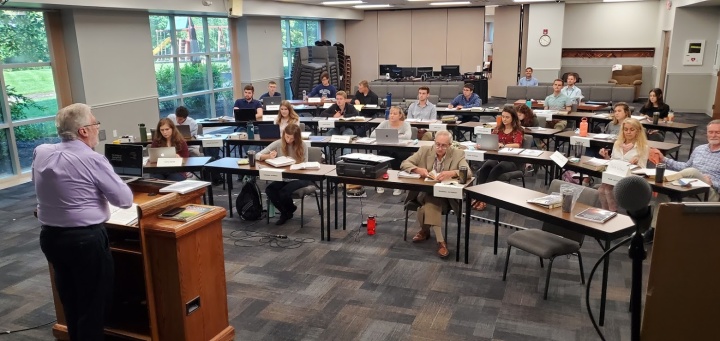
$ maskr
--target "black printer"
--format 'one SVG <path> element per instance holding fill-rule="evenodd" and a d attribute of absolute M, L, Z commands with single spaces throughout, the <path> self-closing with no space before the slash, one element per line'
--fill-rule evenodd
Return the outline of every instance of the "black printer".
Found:
<path fill-rule="evenodd" d="M 386 173 L 389 168 L 390 161 L 384 161 L 380 162 L 376 161 L 361 160 L 355 159 L 349 159 L 345 158 L 336 163 L 336 173 L 341 176 L 355 177 L 375 179 Z"/>

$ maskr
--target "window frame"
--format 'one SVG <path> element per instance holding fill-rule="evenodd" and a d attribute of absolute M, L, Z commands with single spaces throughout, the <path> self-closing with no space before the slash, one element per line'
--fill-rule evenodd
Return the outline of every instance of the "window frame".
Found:
<path fill-rule="evenodd" d="M 283 63 L 283 76 L 285 87 L 284 95 L 286 99 L 292 99 L 291 89 L 289 86 L 291 78 L 292 67 L 295 49 L 299 47 L 292 47 L 291 34 L 292 29 L 291 28 L 290 21 L 302 22 L 302 35 L 305 42 L 305 46 L 310 46 L 314 45 L 314 41 L 312 42 L 308 41 L 308 23 L 316 23 L 317 27 L 317 40 L 322 40 L 321 27 L 321 20 L 299 19 L 286 17 L 288 18 L 281 18 L 281 35 L 283 26 L 286 26 L 285 32 L 286 44 L 283 44 L 282 37 L 280 42 L 282 47 L 283 61 L 286 53 L 287 53 L 288 67 L 288 74 L 285 74 L 285 66 Z"/>

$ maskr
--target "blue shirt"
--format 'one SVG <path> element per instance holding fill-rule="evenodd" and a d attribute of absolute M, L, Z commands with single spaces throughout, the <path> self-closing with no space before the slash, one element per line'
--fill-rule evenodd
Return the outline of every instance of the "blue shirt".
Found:
<path fill-rule="evenodd" d="M 323 95 L 328 98 L 335 98 L 337 91 L 337 89 L 331 84 L 327 86 L 325 86 L 322 84 L 317 84 L 311 91 L 308 95 L 308 97 L 322 97 Z"/>
<path fill-rule="evenodd" d="M 579 101 L 583 97 L 582 92 L 577 86 L 572 86 L 574 87 L 570 88 L 566 85 L 561 91 L 561 93 L 565 95 L 567 97 L 572 101 Z"/>
<path fill-rule="evenodd" d="M 533 77 L 529 80 L 525 77 L 522 77 L 518 82 L 518 86 L 538 86 L 539 84 L 537 79 Z"/>
<path fill-rule="evenodd" d="M 282 97 L 281 93 L 277 92 L 273 92 L 275 93 L 271 96 L 268 91 L 267 93 L 262 94 L 259 99 L 263 99 L 267 97 Z"/>
<path fill-rule="evenodd" d="M 234 108 L 235 107 L 239 109 L 255 109 L 262 108 L 262 103 L 258 100 L 253 99 L 250 101 L 248 101 L 244 98 L 240 98 L 242 99 L 237 99 L 234 104 Z"/>
<path fill-rule="evenodd" d="M 695 168 L 704 174 L 709 175 L 712 181 L 712 186 L 717 190 L 720 186 L 720 151 L 711 151 L 708 144 L 704 144 L 697 147 L 691 154 L 687 162 L 682 162 L 667 158 L 664 159 L 668 169 L 676 171 L 680 171 L 687 168 Z"/>
<path fill-rule="evenodd" d="M 481 106 L 481 100 L 477 94 L 476 93 L 472 93 L 470 97 L 470 99 L 466 99 L 464 95 L 462 94 L 458 95 L 455 99 L 452 100 L 451 105 L 454 107 L 460 105 L 464 108 L 468 108 L 477 107 Z"/>
<path fill-rule="evenodd" d="M 33 156 L 32 175 L 38 202 L 38 219 L 44 225 L 60 227 L 79 227 L 103 223 L 111 217 L 108 203 L 123 208 L 130 208 L 133 202 L 133 194 L 129 187 L 115 174 L 111 165 L 105 156 L 96 152 L 80 140 L 74 140 L 53 144 L 43 144 L 35 148 Z"/>
<path fill-rule="evenodd" d="M 570 99 L 561 92 L 559 95 L 555 96 L 554 93 L 549 95 L 545 98 L 544 107 L 550 110 L 558 110 L 562 111 L 567 110 L 567 107 L 572 105 L 572 100 Z"/>

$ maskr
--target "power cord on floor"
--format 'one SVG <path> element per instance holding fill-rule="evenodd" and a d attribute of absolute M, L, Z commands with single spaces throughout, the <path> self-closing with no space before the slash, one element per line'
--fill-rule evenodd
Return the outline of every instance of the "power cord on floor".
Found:
<path fill-rule="evenodd" d="M 274 248 L 293 249 L 301 247 L 304 244 L 316 242 L 314 238 L 295 238 L 289 239 L 287 235 L 273 234 L 264 232 L 260 232 L 252 230 L 243 229 L 230 232 L 232 233 L 230 238 L 234 239 L 234 245 L 238 247 L 251 247 L 266 246 Z"/>
<path fill-rule="evenodd" d="M 55 323 L 58 320 L 53 320 L 53 321 L 40 325 L 32 327 L 21 329 L 15 330 L 11 330 L 0 332 L 0 336 L 16 333 L 32 330 L 39 328 Z"/>
<path fill-rule="evenodd" d="M 361 222 L 357 229 L 354 240 L 357 242 L 359 241 L 360 232 L 363 225 L 362 226 L 363 218 L 363 204 L 362 197 L 359 197 L 360 205 L 360 220 Z"/>

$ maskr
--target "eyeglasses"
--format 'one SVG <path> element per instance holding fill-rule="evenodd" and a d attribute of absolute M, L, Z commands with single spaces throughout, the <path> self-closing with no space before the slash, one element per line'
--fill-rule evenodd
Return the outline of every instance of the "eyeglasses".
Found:
<path fill-rule="evenodd" d="M 447 144 L 435 143 L 435 147 L 439 149 L 447 149 L 449 146 L 449 144 Z"/>
<path fill-rule="evenodd" d="M 83 127 L 97 126 L 99 127 L 101 123 L 100 121 L 95 122 L 97 123 L 85 125 Z"/>

